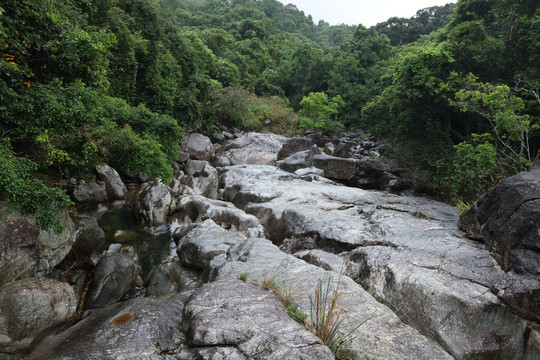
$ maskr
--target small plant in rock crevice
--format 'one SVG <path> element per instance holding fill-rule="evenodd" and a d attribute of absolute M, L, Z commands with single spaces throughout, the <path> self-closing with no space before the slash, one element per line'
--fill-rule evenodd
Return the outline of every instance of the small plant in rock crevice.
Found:
<path fill-rule="evenodd" d="M 249 275 L 248 273 L 244 272 L 245 273 L 241 273 L 238 278 L 243 281 L 246 282 Z"/>
<path fill-rule="evenodd" d="M 356 336 L 353 335 L 356 330 L 365 323 L 368 319 L 358 325 L 351 330 L 344 333 L 340 332 L 340 327 L 343 321 L 343 309 L 339 304 L 339 300 L 342 294 L 341 290 L 335 289 L 330 292 L 330 285 L 331 279 L 329 276 L 325 286 L 320 278 L 314 293 L 309 295 L 310 301 L 310 318 L 309 329 L 322 340 L 323 344 L 329 347 L 337 360 L 351 360 L 350 356 L 352 352 L 364 352 L 364 351 L 353 349 L 349 347 Z"/>

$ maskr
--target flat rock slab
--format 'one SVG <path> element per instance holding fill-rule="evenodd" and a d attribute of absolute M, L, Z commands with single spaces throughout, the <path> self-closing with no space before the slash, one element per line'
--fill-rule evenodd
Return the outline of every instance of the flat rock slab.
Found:
<path fill-rule="evenodd" d="M 458 359 L 491 359 L 495 357 L 517 359 L 524 355 L 528 324 L 516 314 L 530 302 L 534 303 L 540 281 L 525 274 L 505 273 L 490 255 L 483 244 L 467 239 L 457 227 L 457 210 L 445 204 L 420 198 L 395 196 L 390 194 L 332 185 L 316 181 L 306 182 L 273 167 L 265 166 L 237 167 L 222 168 L 223 197 L 246 211 L 258 217 L 273 242 L 280 245 L 287 238 L 309 239 L 317 248 L 344 256 L 348 261 L 347 274 L 359 283 L 381 302 L 391 307 L 404 321 L 438 342 Z"/>
<path fill-rule="evenodd" d="M 138 359 L 163 359 L 168 352 L 177 352 L 184 339 L 180 328 L 184 297 L 181 295 L 153 298 L 139 298 L 117 304 L 95 311 L 75 325 L 56 336 L 45 341 L 33 351 L 27 360 L 46 360 L 50 359 L 61 360 L 92 360 L 113 359 L 117 360 Z"/>
<path fill-rule="evenodd" d="M 192 347 L 218 347 L 225 346 L 236 348 L 235 357 L 242 359 L 281 359 L 285 360 L 304 359 L 335 359 L 328 347 L 322 345 L 320 339 L 290 318 L 283 309 L 283 305 L 279 299 L 270 292 L 266 291 L 255 285 L 245 283 L 239 280 L 229 278 L 205 285 L 194 293 L 187 302 L 184 308 L 183 323 L 188 345 Z"/>

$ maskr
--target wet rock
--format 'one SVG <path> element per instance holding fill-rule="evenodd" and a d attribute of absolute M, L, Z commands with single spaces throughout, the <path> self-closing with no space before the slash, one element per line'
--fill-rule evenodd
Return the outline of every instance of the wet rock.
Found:
<path fill-rule="evenodd" d="M 258 287 L 238 280 L 233 279 L 219 281 L 205 285 L 191 296 L 184 308 L 183 319 L 183 326 L 188 345 L 192 347 L 227 346 L 236 348 L 245 358 L 254 359 L 334 359 L 333 355 L 327 347 L 322 345 L 320 339 L 290 318 L 283 309 L 283 304 L 273 294 Z"/>
<path fill-rule="evenodd" d="M 101 181 L 105 182 L 105 188 L 107 195 L 109 201 L 118 200 L 124 200 L 126 196 L 127 191 L 127 187 L 125 186 L 116 170 L 106 164 L 101 164 L 96 166 L 96 170 Z"/>
<path fill-rule="evenodd" d="M 190 158 L 197 160 L 209 161 L 214 155 L 215 150 L 210 139 L 202 134 L 194 133 L 189 136 L 182 144 L 182 150 L 190 155 Z"/>
<path fill-rule="evenodd" d="M 133 281 L 140 272 L 141 267 L 134 262 L 132 257 L 129 254 L 117 253 L 102 255 L 95 269 L 92 280 L 85 298 L 85 309 L 92 309 L 104 307 L 118 301 L 121 297 L 131 286 Z"/>
<path fill-rule="evenodd" d="M 40 231 L 37 227 L 34 216 L 23 216 L 10 210 L 6 203 L 0 202 L 0 286 L 12 280 L 21 280 L 29 277 L 45 275 L 68 254 L 75 240 L 75 227 L 67 212 L 60 215 L 62 222 L 66 228 L 60 235 L 50 231 Z"/>
<path fill-rule="evenodd" d="M 313 139 L 307 138 L 291 138 L 284 143 L 282 147 L 279 151 L 277 155 L 277 160 L 282 160 L 296 153 L 303 151 L 310 150 L 314 144 Z"/>
<path fill-rule="evenodd" d="M 211 166 L 207 161 L 189 160 L 186 164 L 185 169 L 186 175 L 179 178 L 182 184 L 186 185 L 193 189 L 193 194 L 199 194 L 212 199 L 216 199 L 218 194 L 218 173 L 216 169 Z"/>
<path fill-rule="evenodd" d="M 357 170 L 357 160 L 351 159 L 341 158 L 324 154 L 320 154 L 313 157 L 313 166 L 323 170 L 325 175 L 324 176 L 328 178 L 340 180 L 349 180 L 353 178 L 356 174 Z"/>
<path fill-rule="evenodd" d="M 283 145 L 288 140 L 285 137 L 272 134 L 247 133 L 231 141 L 225 143 L 218 153 L 216 154 L 214 164 L 217 166 L 224 166 L 244 164 L 267 164 L 274 163 L 277 159 L 277 155 Z"/>
<path fill-rule="evenodd" d="M 31 349 L 32 345 L 44 336 L 59 330 L 63 327 L 68 325 L 75 320 L 75 314 L 77 307 L 77 301 L 73 290 L 68 284 L 47 278 L 30 278 L 23 280 L 11 282 L 0 287 L 0 358 L 19 355 Z"/>
<path fill-rule="evenodd" d="M 146 183 L 139 187 L 139 188 L 133 199 L 132 209 L 135 217 L 148 226 L 157 226 L 165 223 L 168 214 L 171 213 L 171 205 L 173 201 L 170 188 L 160 183 L 156 185 L 152 183 Z"/>
<path fill-rule="evenodd" d="M 72 195 L 72 198 L 76 203 L 84 205 L 92 205 L 107 201 L 107 193 L 103 187 L 96 183 L 91 183 L 81 182 L 75 189 Z"/>
<path fill-rule="evenodd" d="M 139 298 L 113 305 L 93 312 L 75 325 L 61 333 L 47 340 L 34 350 L 27 360 L 42 360 L 55 359 L 59 360 L 116 359 L 163 359 L 167 353 L 175 353 L 182 343 L 184 338 L 180 330 L 181 319 L 184 297 L 179 295 L 154 298 Z"/>

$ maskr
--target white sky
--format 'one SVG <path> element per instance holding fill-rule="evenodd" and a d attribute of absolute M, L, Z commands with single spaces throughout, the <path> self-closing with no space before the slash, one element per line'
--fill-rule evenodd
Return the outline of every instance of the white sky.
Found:
<path fill-rule="evenodd" d="M 456 2 L 456 0 L 278 0 L 284 4 L 292 3 L 300 10 L 305 12 L 306 16 L 311 14 L 316 25 L 321 19 L 333 25 L 344 23 L 350 25 L 356 25 L 361 24 L 367 27 L 371 26 L 395 16 L 400 17 L 409 18 L 416 14 L 417 10 L 432 6 L 443 5 Z"/>

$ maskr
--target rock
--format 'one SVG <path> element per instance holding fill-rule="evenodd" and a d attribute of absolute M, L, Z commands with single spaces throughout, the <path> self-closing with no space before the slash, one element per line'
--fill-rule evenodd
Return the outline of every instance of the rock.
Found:
<path fill-rule="evenodd" d="M 344 158 L 350 158 L 354 155 L 351 148 L 351 144 L 346 142 L 340 142 L 335 148 L 332 153 L 333 156 Z"/>
<path fill-rule="evenodd" d="M 357 170 L 357 160 L 353 159 L 349 159 L 341 158 L 324 154 L 320 154 L 313 157 L 313 166 L 323 170 L 325 175 L 324 176 L 328 178 L 340 180 L 349 180 L 353 178 L 356 174 Z"/>
<path fill-rule="evenodd" d="M 279 151 L 277 155 L 277 160 L 282 160 L 296 153 L 303 151 L 310 150 L 314 144 L 313 139 L 307 138 L 291 138 L 284 143 L 282 147 Z"/>
<path fill-rule="evenodd" d="M 314 145 L 308 150 L 306 150 L 295 153 L 282 160 L 278 161 L 276 164 L 277 166 L 286 171 L 293 173 L 300 169 L 312 166 L 313 162 L 313 157 L 318 154 L 320 154 L 320 150 Z"/>
<path fill-rule="evenodd" d="M 216 169 L 211 166 L 207 161 L 189 160 L 185 167 L 186 175 L 179 178 L 182 184 L 189 186 L 193 189 L 193 194 L 199 194 L 212 199 L 216 199 L 218 194 L 218 173 Z"/>
<path fill-rule="evenodd" d="M 107 201 L 107 194 L 104 188 L 96 183 L 89 183 L 81 182 L 75 189 L 72 195 L 73 200 L 77 203 L 83 205 L 94 205 L 103 202 Z"/>
<path fill-rule="evenodd" d="M 466 211 L 461 214 L 458 221 L 458 225 L 461 230 L 465 231 L 468 237 L 472 239 L 478 240 L 482 240 L 482 231 L 481 226 L 478 221 L 477 216 L 478 209 L 476 204 L 473 204 L 470 209 Z"/>
<path fill-rule="evenodd" d="M 258 218 L 265 227 L 270 239 L 277 245 L 289 238 L 308 241 L 308 250 L 313 247 L 344 256 L 347 261 L 346 274 L 360 284 L 381 303 L 387 304 L 406 322 L 439 343 L 458 359 L 491 359 L 495 357 L 513 359 L 523 356 L 523 348 L 529 329 L 524 317 L 536 320 L 540 312 L 534 307 L 540 303 L 537 296 L 540 285 L 538 277 L 512 272 L 504 273 L 482 244 L 465 238 L 456 225 L 458 214 L 454 207 L 421 198 L 404 197 L 317 182 L 304 182 L 268 166 L 228 167 L 221 175 L 223 197 Z M 238 273 L 254 271 L 243 267 Z"/>
<path fill-rule="evenodd" d="M 119 200 L 124 200 L 127 192 L 127 188 L 116 171 L 107 164 L 101 164 L 96 166 L 96 170 L 101 181 L 105 182 L 105 188 L 107 195 L 108 201 Z"/>
<path fill-rule="evenodd" d="M 281 149 L 287 138 L 277 135 L 271 134 L 247 133 L 231 141 L 225 143 L 224 145 L 216 155 L 214 162 L 215 166 L 224 166 L 244 164 L 267 164 L 274 163 L 277 159 L 277 154 Z"/>
<path fill-rule="evenodd" d="M 516 267 L 512 259 L 519 259 L 515 250 L 529 250 L 529 256 L 537 258 L 531 263 L 535 264 L 540 261 L 540 167 L 535 167 L 528 172 L 524 172 L 504 180 L 482 198 L 478 203 L 477 221 L 482 229 L 483 240 L 497 261 L 506 272 Z M 522 271 L 531 272 L 539 271 L 537 267 L 530 269 L 519 267 Z"/>
<path fill-rule="evenodd" d="M 309 263 L 326 270 L 333 271 L 337 273 L 342 273 L 346 270 L 347 266 L 345 260 L 341 257 L 331 253 L 316 249 L 311 250 L 303 250 L 296 253 L 294 255 L 299 258 Z"/>
<path fill-rule="evenodd" d="M 281 359 L 285 360 L 304 359 L 334 359 L 333 355 L 327 347 L 322 345 L 320 339 L 290 318 L 283 309 L 283 304 L 271 293 L 251 284 L 247 284 L 239 280 L 232 279 L 219 281 L 205 285 L 190 297 L 184 308 L 183 319 L 183 326 L 187 342 L 190 347 L 218 347 L 229 346 L 239 351 L 227 354 L 236 358 L 263 359 Z"/>
<path fill-rule="evenodd" d="M 94 254 L 105 241 L 105 235 L 103 230 L 99 226 L 96 219 L 94 217 L 84 216 L 79 216 L 75 218 L 76 222 L 76 239 L 73 245 L 72 252 L 75 258 L 81 260 L 89 257 Z"/>
<path fill-rule="evenodd" d="M 46 275 L 55 266 L 68 254 L 75 240 L 75 227 L 67 212 L 60 214 L 61 219 L 66 228 L 61 234 L 39 230 L 35 222 L 35 218 L 31 216 L 24 216 L 10 210 L 6 203 L 0 202 L 0 286 L 14 280 L 21 280 L 29 277 Z"/>
<path fill-rule="evenodd" d="M 155 226 L 164 224 L 169 213 L 171 213 L 171 205 L 173 201 L 170 188 L 160 183 L 156 185 L 150 183 L 146 183 L 140 186 L 133 199 L 132 210 L 136 218 L 143 223 L 149 226 Z"/>
<path fill-rule="evenodd" d="M 211 141 L 208 137 L 198 133 L 194 133 L 189 136 L 182 144 L 182 151 L 187 152 L 190 156 L 191 159 L 207 161 L 211 159 L 214 155 L 215 151 Z"/>
<path fill-rule="evenodd" d="M 312 175 L 320 177 L 323 177 L 324 175 L 324 171 L 320 169 L 313 167 L 307 167 L 309 168 L 304 168 L 296 170 L 294 173 L 299 176 L 301 177 L 304 176 Z"/>
<path fill-rule="evenodd" d="M 34 343 L 39 341 L 45 336 L 60 330 L 75 320 L 75 314 L 77 307 L 77 301 L 74 291 L 68 284 L 47 278 L 30 278 L 23 280 L 11 282 L 0 287 L 0 358 L 19 355 L 19 356 L 29 350 Z"/>
<path fill-rule="evenodd" d="M 194 290 L 199 287 L 200 287 L 198 275 L 191 271 L 182 267 L 178 262 L 172 262 L 163 264 L 153 269 L 149 275 L 146 283 L 148 295 L 153 296 L 167 295 L 181 292 Z"/>
<path fill-rule="evenodd" d="M 119 300 L 124 292 L 130 288 L 136 276 L 140 273 L 141 267 L 133 262 L 132 257 L 127 254 L 113 253 L 102 256 L 95 269 L 92 280 L 85 298 L 85 309 L 92 309 L 104 307 L 113 303 Z"/>
<path fill-rule="evenodd" d="M 255 216 L 247 214 L 242 210 L 236 208 L 233 204 L 217 200 L 211 200 L 198 195 L 184 196 L 180 201 L 178 208 L 182 212 L 184 216 L 188 216 L 192 222 L 201 222 L 210 219 L 216 223 L 242 233 L 248 237 L 255 237 L 264 236 L 264 230 L 259 221 Z"/>
<path fill-rule="evenodd" d="M 164 359 L 167 353 L 175 353 L 182 344 L 184 337 L 180 330 L 181 316 L 183 308 L 184 296 L 179 295 L 154 298 L 138 298 L 128 301 L 115 304 L 103 309 L 96 310 L 76 324 L 58 335 L 46 340 L 31 353 L 26 360 L 42 360 L 53 359 L 57 360 L 116 359 Z"/>
<path fill-rule="evenodd" d="M 324 148 L 324 152 L 328 155 L 333 156 L 333 153 L 335 149 L 335 145 L 331 142 L 329 142 L 325 144 Z"/>
<path fill-rule="evenodd" d="M 213 270 L 210 266 L 211 261 L 219 255 L 224 255 L 231 245 L 243 240 L 235 234 L 228 231 L 220 227 L 211 220 L 207 220 L 191 231 L 184 237 L 178 241 L 178 255 L 182 264 L 188 267 L 197 269 L 204 272 L 203 279 L 206 281 L 213 276 L 212 271 Z"/>
<path fill-rule="evenodd" d="M 373 189 L 384 190 L 389 183 L 390 177 L 388 173 L 391 169 L 390 166 L 376 159 L 366 158 L 364 157 L 358 161 L 358 170 L 357 175 L 359 178 L 358 187 L 365 189 Z"/>

